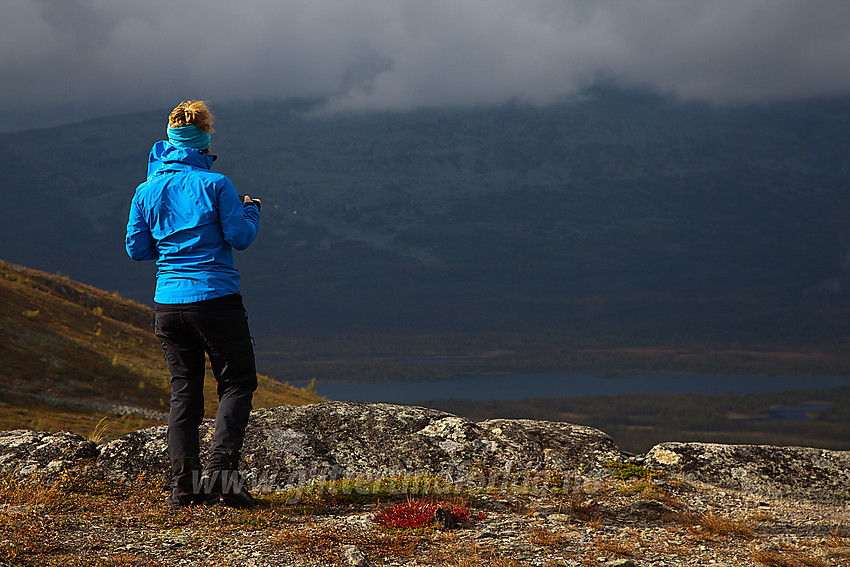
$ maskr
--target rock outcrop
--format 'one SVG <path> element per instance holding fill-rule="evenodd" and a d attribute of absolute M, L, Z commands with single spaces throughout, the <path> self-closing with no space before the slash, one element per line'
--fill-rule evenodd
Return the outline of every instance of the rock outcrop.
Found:
<path fill-rule="evenodd" d="M 728 445 L 704 443 L 679 443 L 669 442 L 657 445 L 647 453 L 645 461 L 648 466 L 724 488 L 739 490 L 774 497 L 802 498 L 830 502 L 850 500 L 850 452 L 801 447 L 786 447 L 759 445 Z"/>
<path fill-rule="evenodd" d="M 21 429 L 9 431 L 0 431 L 0 472 L 17 477 L 28 477 L 36 475 L 50 476 L 73 464 L 85 459 L 90 459 L 98 454 L 96 444 L 74 433 L 62 431 L 53 434 Z"/>
<path fill-rule="evenodd" d="M 321 404 L 258 409 L 251 414 L 242 455 L 243 468 L 251 473 L 250 478 L 273 488 L 299 483 L 311 478 L 367 477 L 450 473 L 461 474 L 473 466 L 496 470 L 548 470 L 565 471 L 598 467 L 608 461 L 620 459 L 620 453 L 609 435 L 592 428 L 564 423 L 523 420 L 493 420 L 477 423 L 434 409 L 401 405 L 330 402 Z M 102 446 L 96 464 L 110 478 L 128 480 L 140 475 L 160 474 L 168 468 L 165 450 L 165 428 L 161 426 L 127 434 Z M 202 446 L 207 445 L 213 434 L 213 421 L 207 420 L 201 427 Z"/>
<path fill-rule="evenodd" d="M 526 474 L 538 479 L 545 473 L 608 475 L 607 465 L 624 459 L 609 435 L 593 428 L 560 422 L 496 419 L 476 423 L 442 411 L 420 407 L 383 404 L 330 402 L 320 404 L 257 409 L 251 415 L 242 456 L 243 469 L 253 490 L 277 490 L 323 479 L 439 475 L 453 481 L 469 479 L 475 472 L 489 476 Z M 775 498 L 780 497 L 836 502 L 850 500 L 850 453 L 812 448 L 692 443 L 661 443 L 636 463 L 691 480 Z M 72 465 L 85 463 L 114 480 L 131 481 L 141 476 L 151 478 L 168 474 L 165 425 L 129 433 L 100 446 L 73 433 L 61 432 L 52 434 L 22 430 L 0 432 L 0 473 L 20 477 L 49 477 Z M 202 447 L 207 446 L 212 436 L 214 423 L 207 419 L 200 428 Z"/>

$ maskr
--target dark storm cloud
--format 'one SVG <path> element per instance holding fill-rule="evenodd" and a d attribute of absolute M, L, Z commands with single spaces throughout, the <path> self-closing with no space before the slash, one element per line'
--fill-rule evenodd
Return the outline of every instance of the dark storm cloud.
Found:
<path fill-rule="evenodd" d="M 850 2 L 819 0 L 678 0 L 603 1 L 537 0 L 241 0 L 136 0 L 3 0 L 0 9 L 0 130 L 37 126 L 88 116 L 168 107 L 185 98 L 202 98 L 219 102 L 252 99 L 306 97 L 326 97 L 328 109 L 402 109 L 421 106 L 491 104 L 513 99 L 538 104 L 566 99 L 597 81 L 654 89 L 686 98 L 721 103 L 741 103 L 777 99 L 850 93 Z"/>

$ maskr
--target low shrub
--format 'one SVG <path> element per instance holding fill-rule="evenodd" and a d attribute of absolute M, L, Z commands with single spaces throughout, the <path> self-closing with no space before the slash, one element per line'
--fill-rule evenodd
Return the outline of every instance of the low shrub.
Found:
<path fill-rule="evenodd" d="M 450 513 L 459 525 L 465 525 L 474 519 L 485 519 L 487 514 L 479 513 L 474 515 L 464 506 L 456 506 L 442 502 L 409 500 L 394 505 L 382 508 L 377 512 L 372 521 L 382 527 L 401 530 L 413 530 L 429 528 L 437 522 L 436 513 L 438 509 L 443 509 Z"/>

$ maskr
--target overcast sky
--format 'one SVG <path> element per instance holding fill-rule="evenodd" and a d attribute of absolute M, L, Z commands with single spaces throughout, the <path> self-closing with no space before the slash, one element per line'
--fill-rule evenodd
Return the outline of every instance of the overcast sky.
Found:
<path fill-rule="evenodd" d="M 598 81 L 651 89 L 685 98 L 724 104 L 850 94 L 850 0 L 229 0 L 0 0 L 0 131 L 47 126 L 89 117 L 172 107 L 184 99 L 199 98 L 219 103 L 243 100 L 318 97 L 326 99 L 328 109 L 403 109 L 427 106 L 497 104 L 513 99 L 538 105 L 567 99 Z"/>

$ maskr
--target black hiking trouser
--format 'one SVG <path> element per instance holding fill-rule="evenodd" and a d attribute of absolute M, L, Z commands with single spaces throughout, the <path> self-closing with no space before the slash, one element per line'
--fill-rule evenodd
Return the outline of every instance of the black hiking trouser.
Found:
<path fill-rule="evenodd" d="M 241 295 L 233 295 L 187 304 L 155 304 L 155 329 L 171 375 L 171 396 L 167 435 L 168 452 L 171 464 L 172 488 L 183 495 L 197 492 L 200 469 L 199 427 L 204 415 L 203 384 L 206 364 L 205 354 L 209 356 L 211 368 L 216 380 L 219 402 L 209 456 L 203 472 L 237 470 L 257 380 L 253 346 Z"/>

